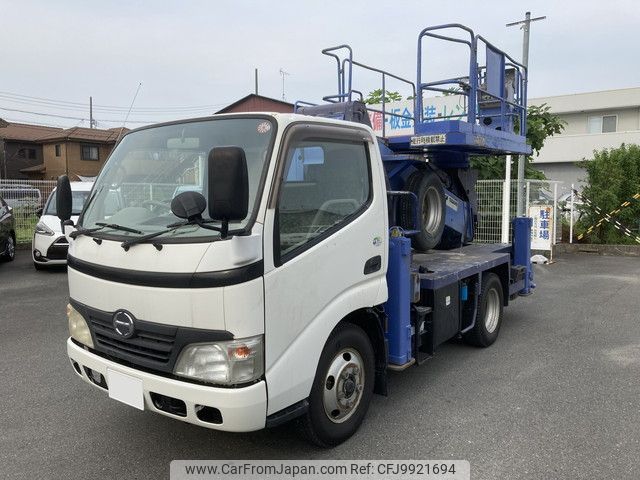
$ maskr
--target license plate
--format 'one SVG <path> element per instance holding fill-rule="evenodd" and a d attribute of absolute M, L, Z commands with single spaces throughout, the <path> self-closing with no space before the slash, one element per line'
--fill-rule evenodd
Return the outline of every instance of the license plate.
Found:
<path fill-rule="evenodd" d="M 136 408 L 140 410 L 144 410 L 143 384 L 141 379 L 136 378 L 107 368 L 107 381 L 109 397 Z"/>

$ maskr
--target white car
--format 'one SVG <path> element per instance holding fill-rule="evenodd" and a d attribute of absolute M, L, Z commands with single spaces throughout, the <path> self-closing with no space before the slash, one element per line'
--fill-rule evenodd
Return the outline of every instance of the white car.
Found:
<path fill-rule="evenodd" d="M 56 197 L 54 189 L 47 200 L 40 218 L 35 228 L 32 244 L 32 255 L 34 267 L 38 270 L 51 266 L 60 265 L 65 265 L 67 261 L 68 242 L 61 229 L 61 224 L 56 212 Z M 93 186 L 93 182 L 72 182 L 71 186 L 73 202 L 71 219 L 76 222 Z"/>

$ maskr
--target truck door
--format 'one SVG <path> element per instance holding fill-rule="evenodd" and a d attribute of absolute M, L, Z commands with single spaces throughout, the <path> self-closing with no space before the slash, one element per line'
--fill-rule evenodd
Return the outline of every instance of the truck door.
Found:
<path fill-rule="evenodd" d="M 308 395 L 321 351 L 330 332 L 343 317 L 355 310 L 383 302 L 386 298 L 386 239 L 387 221 L 385 191 L 381 163 L 368 131 L 350 127 L 324 126 L 306 123 L 289 126 L 278 163 L 274 184 L 265 223 L 265 232 L 274 232 L 271 241 L 265 238 L 265 340 L 266 374 L 269 393 L 269 414 L 286 407 Z"/>

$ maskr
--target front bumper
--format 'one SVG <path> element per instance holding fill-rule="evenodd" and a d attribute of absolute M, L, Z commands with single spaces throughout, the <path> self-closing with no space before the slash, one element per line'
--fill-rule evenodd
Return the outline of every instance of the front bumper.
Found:
<path fill-rule="evenodd" d="M 35 233 L 32 242 L 32 258 L 34 262 L 43 265 L 65 265 L 67 262 L 67 257 L 69 245 L 67 239 L 63 236 L 49 236 Z M 35 255 L 36 249 L 40 253 L 40 257 Z"/>
<path fill-rule="evenodd" d="M 106 378 L 107 368 L 142 380 L 144 394 L 144 405 L 145 409 L 193 424 L 224 431 L 243 432 L 259 430 L 265 427 L 267 406 L 266 385 L 264 381 L 242 388 L 223 388 L 206 386 L 159 376 L 124 366 L 101 357 L 78 346 L 69 338 L 67 342 L 67 352 L 70 359 L 79 365 L 80 373 L 74 367 L 74 371 L 88 383 L 99 389 L 104 390 L 89 379 L 85 367 L 100 373 Z M 151 393 L 157 394 L 181 400 L 186 404 L 186 416 L 175 415 L 157 408 L 151 398 Z M 196 405 L 215 408 L 220 411 L 222 420 L 219 424 L 201 420 L 196 413 Z"/>

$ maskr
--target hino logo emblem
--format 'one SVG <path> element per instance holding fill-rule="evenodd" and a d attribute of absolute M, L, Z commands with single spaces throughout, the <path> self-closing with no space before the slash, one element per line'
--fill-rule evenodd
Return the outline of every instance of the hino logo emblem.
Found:
<path fill-rule="evenodd" d="M 131 338 L 135 332 L 134 318 L 131 314 L 124 310 L 120 310 L 115 312 L 113 316 L 113 325 L 115 332 L 124 338 Z"/>

